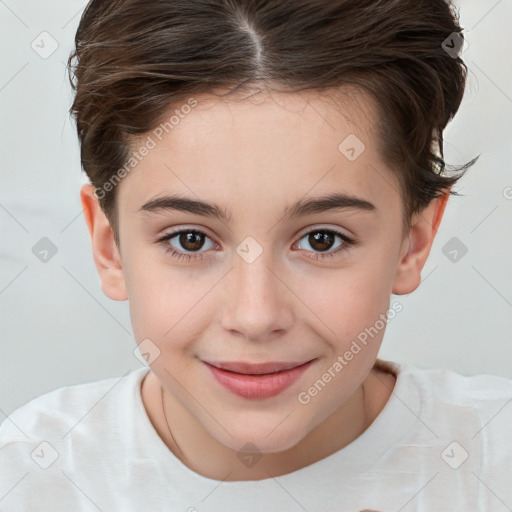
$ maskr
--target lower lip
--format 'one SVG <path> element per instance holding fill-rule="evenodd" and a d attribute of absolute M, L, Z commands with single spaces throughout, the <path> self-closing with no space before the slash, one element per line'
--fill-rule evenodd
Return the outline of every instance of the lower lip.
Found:
<path fill-rule="evenodd" d="M 220 369 L 205 363 L 218 382 L 230 391 L 246 399 L 261 399 L 273 397 L 281 393 L 298 380 L 314 361 L 311 361 L 307 363 L 291 369 L 270 374 L 254 375 L 241 374 Z"/>

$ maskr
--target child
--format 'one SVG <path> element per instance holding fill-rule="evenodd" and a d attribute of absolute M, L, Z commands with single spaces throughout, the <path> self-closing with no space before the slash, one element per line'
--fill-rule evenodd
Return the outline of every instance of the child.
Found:
<path fill-rule="evenodd" d="M 459 55 L 463 38 L 454 11 L 444 0 L 153 0 L 91 0 L 82 16 L 70 65 L 82 165 L 92 183 L 82 186 L 81 198 L 103 292 L 113 300 L 128 300 L 140 359 L 150 365 L 117 378 L 62 388 L 38 397 L 11 414 L 0 427 L 0 507 L 1 511 L 43 510 L 158 511 L 403 511 L 504 510 L 512 505 L 510 438 L 512 381 L 491 375 L 467 377 L 448 371 L 423 369 L 377 358 L 387 321 L 400 313 L 401 304 L 389 297 L 415 291 L 453 187 L 476 158 L 449 176 L 444 173 L 443 131 L 460 107 L 467 71 Z"/>

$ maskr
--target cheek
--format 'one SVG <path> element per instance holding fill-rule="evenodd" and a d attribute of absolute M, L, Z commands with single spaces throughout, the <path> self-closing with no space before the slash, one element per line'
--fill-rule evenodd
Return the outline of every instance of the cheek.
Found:
<path fill-rule="evenodd" d="M 354 264 L 345 268 L 333 269 L 313 278 L 310 276 L 301 283 L 297 283 L 301 298 L 311 312 L 308 316 L 313 320 L 316 316 L 316 321 L 326 339 L 334 339 L 344 343 L 348 342 L 361 331 L 374 324 L 388 310 L 391 291 L 391 273 L 387 263 L 381 261 L 369 265 L 361 264 Z"/>
<path fill-rule="evenodd" d="M 210 274 L 201 276 L 196 272 L 190 272 L 183 268 L 178 268 L 165 263 L 161 257 L 134 257 L 125 266 L 125 272 L 128 276 L 127 283 L 131 321 L 134 334 L 138 343 L 144 339 L 149 338 L 162 350 L 180 348 L 179 344 L 182 339 L 184 344 L 196 336 L 207 323 L 208 307 L 208 291 L 215 283 L 214 276 Z"/>
<path fill-rule="evenodd" d="M 162 351 L 181 350 L 192 340 L 198 338 L 218 319 L 222 305 L 214 298 L 224 296 L 222 289 L 226 282 L 218 282 L 227 269 L 218 267 L 180 266 L 167 261 L 168 256 L 162 251 L 137 251 L 133 249 L 127 251 L 128 259 L 124 262 L 132 324 L 137 343 L 149 337 Z M 293 271 L 282 279 L 293 284 L 292 289 L 296 295 L 280 297 L 295 311 L 297 321 L 316 331 L 320 337 L 336 348 L 336 352 L 345 351 L 359 334 L 372 327 L 388 309 L 392 285 L 393 263 L 389 249 L 385 252 L 374 246 L 357 259 L 337 268 L 319 268 L 307 274 Z"/>

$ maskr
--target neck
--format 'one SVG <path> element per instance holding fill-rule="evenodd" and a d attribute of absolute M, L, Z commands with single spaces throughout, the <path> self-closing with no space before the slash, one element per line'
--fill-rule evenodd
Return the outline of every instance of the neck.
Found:
<path fill-rule="evenodd" d="M 239 452 L 223 445 L 210 435 L 181 405 L 174 397 L 164 390 L 155 375 L 150 371 L 143 380 L 141 388 L 142 400 L 150 420 L 159 436 L 176 457 L 191 470 L 205 477 L 221 481 L 256 480 L 284 475 L 314 463 L 340 450 L 361 435 L 376 418 L 388 400 L 395 383 L 395 375 L 374 369 L 368 375 L 363 382 L 347 400 L 292 448 L 281 452 L 257 454 L 261 457 L 256 465 L 249 467 L 239 464 Z"/>

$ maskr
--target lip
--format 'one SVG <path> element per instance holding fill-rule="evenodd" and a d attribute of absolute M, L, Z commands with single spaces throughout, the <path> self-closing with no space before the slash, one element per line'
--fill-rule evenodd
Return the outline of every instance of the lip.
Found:
<path fill-rule="evenodd" d="M 242 362 L 205 362 L 219 369 L 242 374 L 255 375 L 278 372 L 294 368 L 303 364 L 305 364 L 305 361 L 299 362 L 272 362 L 255 364 Z"/>
<path fill-rule="evenodd" d="M 281 393 L 295 383 L 313 363 L 315 359 L 305 362 L 274 362 L 255 364 L 240 362 L 218 362 L 210 363 L 203 361 L 216 380 L 220 384 L 236 395 L 249 399 L 261 399 L 273 397 Z"/>

